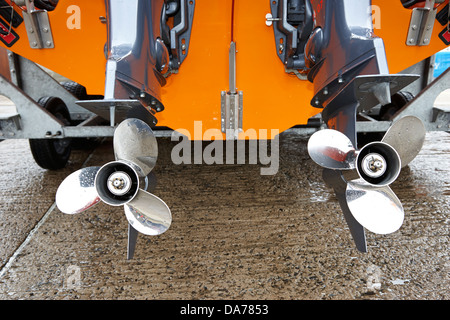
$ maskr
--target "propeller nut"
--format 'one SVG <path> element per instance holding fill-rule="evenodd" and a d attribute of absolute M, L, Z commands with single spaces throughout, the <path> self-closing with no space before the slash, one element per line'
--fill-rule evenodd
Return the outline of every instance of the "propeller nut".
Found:
<path fill-rule="evenodd" d="M 114 194 L 119 196 L 125 194 L 130 190 L 132 183 L 130 176 L 124 172 L 116 172 L 112 174 L 108 178 L 107 182 L 107 186 L 109 190 L 110 191 Z"/>
<path fill-rule="evenodd" d="M 383 156 L 377 153 L 370 153 L 363 158 L 361 167 L 364 172 L 364 173 L 373 178 L 376 178 L 382 176 L 386 171 L 387 166 L 386 161 Z"/>

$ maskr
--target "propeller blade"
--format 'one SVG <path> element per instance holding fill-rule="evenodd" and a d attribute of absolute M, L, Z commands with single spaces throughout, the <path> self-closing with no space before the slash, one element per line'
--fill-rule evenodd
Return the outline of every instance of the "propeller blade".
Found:
<path fill-rule="evenodd" d="M 132 163 L 139 168 L 139 175 L 143 177 L 149 174 L 156 164 L 158 153 L 158 148 L 157 141 L 150 126 L 141 120 L 133 118 L 122 121 L 115 131 L 113 140 L 114 152 L 116 160 L 124 160 Z"/>
<path fill-rule="evenodd" d="M 128 203 L 124 205 L 125 214 L 131 226 L 141 233 L 148 235 L 158 235 L 163 233 L 169 229 L 172 219 L 170 210 L 164 201 L 152 194 L 141 189 L 140 189 L 134 199 Z"/>
<path fill-rule="evenodd" d="M 350 139 L 344 134 L 336 130 L 328 129 L 316 131 L 311 137 L 308 142 L 308 152 L 312 160 L 323 167 L 331 169 L 349 170 L 355 168 L 356 151 Z"/>
<path fill-rule="evenodd" d="M 100 200 L 95 187 L 95 178 L 100 167 L 87 167 L 74 172 L 67 177 L 65 179 L 60 185 L 56 193 L 56 204 L 60 211 L 67 214 L 75 214 L 80 213 L 88 209 L 98 203 Z"/>
<path fill-rule="evenodd" d="M 370 231 L 379 234 L 388 234 L 397 231 L 403 223 L 404 219 L 404 211 L 401 203 L 393 191 L 388 186 L 380 187 L 375 187 L 365 183 L 361 179 L 356 182 L 348 182 L 346 190 L 346 199 L 348 207 L 355 219 L 364 227 Z"/>
<path fill-rule="evenodd" d="M 403 168 L 407 165 L 418 155 L 424 143 L 426 131 L 425 127 L 420 119 L 414 116 L 406 116 L 395 122 L 392 126 L 391 126 L 383 137 L 382 142 L 389 144 L 396 150 L 400 157 L 402 166 Z"/>

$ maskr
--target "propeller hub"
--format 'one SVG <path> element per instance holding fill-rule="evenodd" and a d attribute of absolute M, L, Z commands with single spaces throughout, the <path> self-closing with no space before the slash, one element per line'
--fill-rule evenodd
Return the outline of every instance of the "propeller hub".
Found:
<path fill-rule="evenodd" d="M 385 173 L 386 169 L 386 161 L 383 156 L 377 153 L 370 153 L 363 158 L 362 163 L 362 169 L 364 173 L 373 178 L 376 178 L 381 176 Z"/>
<path fill-rule="evenodd" d="M 356 162 L 357 164 L 356 168 L 359 176 L 369 184 L 379 186 L 379 187 L 388 185 L 395 181 L 399 174 L 401 169 L 401 161 L 397 152 L 388 144 L 381 142 L 372 142 L 363 147 L 358 154 Z"/>
<path fill-rule="evenodd" d="M 101 200 L 109 205 L 116 206 L 122 205 L 132 200 L 136 195 L 139 189 L 140 183 L 140 179 L 137 173 L 133 168 L 131 164 L 125 161 L 116 161 L 105 164 L 103 167 L 101 167 L 96 176 L 95 181 L 95 186 L 98 194 Z"/>

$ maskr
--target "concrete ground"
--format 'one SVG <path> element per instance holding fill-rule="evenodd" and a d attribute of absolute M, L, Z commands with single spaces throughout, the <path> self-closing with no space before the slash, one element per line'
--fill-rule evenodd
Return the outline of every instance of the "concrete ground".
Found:
<path fill-rule="evenodd" d="M 171 160 L 171 152 L 176 143 L 167 138 L 158 138 L 160 153 L 157 166 L 158 185 L 154 193 L 165 201 L 172 210 L 173 220 L 171 228 L 161 236 L 152 237 L 140 235 L 134 259 L 126 261 L 127 223 L 122 209 L 100 204 L 81 214 L 64 216 L 55 205 L 54 195 L 59 184 L 67 175 L 83 166 L 101 165 L 113 159 L 111 140 L 105 141 L 95 149 L 74 151 L 67 168 L 59 171 L 46 171 L 35 165 L 26 140 L 6 140 L 0 143 L 0 229 L 0 300 L 32 299 L 97 299 L 261 299 L 290 300 L 319 299 L 444 300 L 450 299 L 449 257 L 450 171 L 450 134 L 436 132 L 428 134 L 424 148 L 416 159 L 402 171 L 399 178 L 391 187 L 403 203 L 406 213 L 404 225 L 396 233 L 382 236 L 367 232 L 369 252 L 364 254 L 356 250 L 334 194 L 322 181 L 320 168 L 308 158 L 306 149 L 307 137 L 293 133 L 282 133 L 280 141 L 280 166 L 276 175 L 264 176 L 260 174 L 261 165 L 175 165 Z"/>

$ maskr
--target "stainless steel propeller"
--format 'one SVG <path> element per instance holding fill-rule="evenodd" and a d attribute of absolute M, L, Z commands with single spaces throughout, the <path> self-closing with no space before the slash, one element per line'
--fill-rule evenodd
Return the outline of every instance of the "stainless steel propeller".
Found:
<path fill-rule="evenodd" d="M 345 210 L 349 210 L 357 222 L 370 231 L 380 234 L 386 234 L 394 232 L 400 228 L 404 219 L 404 210 L 399 200 L 389 185 L 396 180 L 402 167 L 406 166 L 415 158 L 422 148 L 425 137 L 426 130 L 421 120 L 413 116 L 406 116 L 393 124 L 385 134 L 381 141 L 369 143 L 359 150 L 355 148 L 350 139 L 344 134 L 338 131 L 329 129 L 320 130 L 312 135 L 308 143 L 308 152 L 313 161 L 327 169 L 338 170 L 342 172 L 342 177 L 346 177 L 346 187 L 345 192 L 340 192 L 341 197 L 345 195 Z"/>
<path fill-rule="evenodd" d="M 144 121 L 132 118 L 124 120 L 115 130 L 113 142 L 115 157 L 116 161 L 108 163 L 101 167 L 91 167 L 83 168 L 69 175 L 60 185 L 56 194 L 56 203 L 61 212 L 68 214 L 75 214 L 83 212 L 101 201 L 112 206 L 124 206 L 125 215 L 131 227 L 141 233 L 148 235 L 159 235 L 167 231 L 171 224 L 172 218 L 170 210 L 164 201 L 147 191 L 150 182 L 148 177 L 155 166 L 158 154 L 157 141 L 151 129 Z"/>

